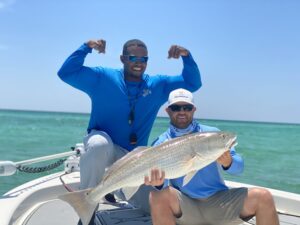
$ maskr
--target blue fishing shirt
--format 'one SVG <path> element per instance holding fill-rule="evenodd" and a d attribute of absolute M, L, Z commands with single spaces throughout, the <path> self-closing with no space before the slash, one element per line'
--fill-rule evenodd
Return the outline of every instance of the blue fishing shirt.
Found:
<path fill-rule="evenodd" d="M 148 74 L 143 74 L 141 82 L 129 82 L 124 80 L 124 76 L 123 69 L 116 69 L 101 67 L 88 67 L 83 65 L 86 55 L 93 50 L 86 45 L 88 44 L 84 44 L 68 57 L 58 72 L 58 76 L 65 82 L 74 87 L 88 94 L 91 100 L 91 112 L 89 124 L 87 130 L 89 132 L 93 129 L 104 131 L 111 137 L 113 142 L 130 151 L 138 146 L 147 146 L 150 132 L 159 109 L 166 102 L 171 91 L 178 88 L 184 88 L 192 92 L 198 90 L 202 84 L 199 70 L 197 65 L 193 59 L 191 54 L 182 57 L 183 63 L 183 69 L 181 74 L 172 76 L 162 75 L 149 76 Z M 134 112 L 134 120 L 133 124 L 129 125 L 129 114 L 131 109 L 130 102 L 134 102 L 135 107 Z M 136 133 L 138 142 L 134 145 L 130 144 L 129 137 L 132 132 Z"/>
<path fill-rule="evenodd" d="M 201 199 L 209 197 L 219 191 L 228 189 L 221 174 L 222 166 L 215 161 L 207 166 L 198 171 L 195 175 L 190 181 L 190 182 L 183 186 L 183 182 L 184 176 L 175 179 L 165 180 L 164 184 L 162 188 L 164 188 L 168 186 L 172 186 L 186 195 L 192 198 Z M 232 158 L 232 163 L 230 167 L 225 171 L 229 173 L 234 175 L 241 174 L 244 168 L 244 162 L 241 156 L 237 154 L 234 148 L 231 148 L 230 151 Z M 155 146 L 173 138 L 169 128 L 166 132 L 161 135 L 154 141 L 153 145 Z M 219 131 L 217 128 L 203 125 L 199 123 L 200 131 L 198 132 Z"/>

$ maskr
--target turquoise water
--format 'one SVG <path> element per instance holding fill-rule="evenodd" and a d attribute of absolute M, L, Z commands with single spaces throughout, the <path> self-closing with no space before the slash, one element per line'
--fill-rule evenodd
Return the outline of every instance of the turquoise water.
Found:
<path fill-rule="evenodd" d="M 243 156 L 245 163 L 245 170 L 243 174 L 239 176 L 234 176 L 224 175 L 226 179 L 241 182 L 274 188 L 291 192 L 300 193 L 300 125 L 292 124 L 263 123 L 232 121 L 209 120 L 199 119 L 201 123 L 217 127 L 221 129 L 235 132 L 238 136 L 238 145 L 235 150 Z M 88 121 L 90 115 L 84 114 L 44 112 L 17 111 L 7 110 L 0 110 L 0 160 L 10 160 L 15 162 L 32 158 L 68 151 L 71 146 L 82 141 Z M 0 196 L 14 187 L 30 180 L 51 173 L 47 172 L 36 174 L 29 174 L 18 171 L 15 175 L 8 177 L 0 177 Z M 169 121 L 168 118 L 157 118 L 154 125 L 149 141 L 150 144 L 160 133 L 167 129 Z"/>

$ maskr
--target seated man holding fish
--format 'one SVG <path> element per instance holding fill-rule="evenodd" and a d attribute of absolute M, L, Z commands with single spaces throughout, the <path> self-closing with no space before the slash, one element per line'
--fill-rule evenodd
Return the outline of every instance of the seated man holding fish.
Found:
<path fill-rule="evenodd" d="M 194 225 L 225 225 L 240 224 L 256 215 L 256 225 L 278 225 L 279 221 L 272 195 L 268 190 L 261 188 L 228 188 L 225 184 L 221 174 L 219 170 L 223 170 L 231 174 L 239 174 L 243 172 L 244 163 L 240 155 L 237 154 L 232 145 L 231 149 L 224 153 L 214 162 L 192 174 L 174 179 L 165 180 L 165 172 L 158 169 L 152 169 L 150 179 L 147 175 L 145 178 L 145 184 L 154 186 L 159 190 L 151 192 L 150 197 L 151 214 L 153 225 L 173 225 L 177 224 Z M 200 124 L 193 119 L 194 112 L 196 111 L 196 107 L 194 106 L 192 93 L 184 89 L 176 89 L 170 93 L 169 97 L 168 106 L 166 110 L 170 118 L 170 125 L 169 129 L 155 140 L 153 145 L 158 145 L 168 140 L 191 133 L 198 132 L 203 132 L 218 131 L 218 129 Z"/>

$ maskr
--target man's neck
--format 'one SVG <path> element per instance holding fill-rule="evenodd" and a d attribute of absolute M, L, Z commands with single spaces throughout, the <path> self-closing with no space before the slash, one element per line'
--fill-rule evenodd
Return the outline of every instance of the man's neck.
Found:
<path fill-rule="evenodd" d="M 172 138 L 177 137 L 185 135 L 190 133 L 195 132 L 200 130 L 200 128 L 196 122 L 194 120 L 193 122 L 189 124 L 186 128 L 179 128 L 178 126 L 174 126 L 171 121 L 170 128 L 169 128 L 170 130 L 170 134 Z"/>
<path fill-rule="evenodd" d="M 134 82 L 141 82 L 142 81 L 142 77 L 141 76 L 139 77 L 130 75 L 126 75 L 125 73 L 124 77 L 125 81 Z"/>

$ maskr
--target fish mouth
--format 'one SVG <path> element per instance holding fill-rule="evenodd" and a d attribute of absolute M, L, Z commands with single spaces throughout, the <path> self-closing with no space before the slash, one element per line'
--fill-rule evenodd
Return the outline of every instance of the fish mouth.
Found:
<path fill-rule="evenodd" d="M 237 139 L 236 135 L 232 140 L 230 145 L 229 148 L 231 148 L 235 146 L 237 146 L 238 143 L 236 139 Z"/>
<path fill-rule="evenodd" d="M 234 136 L 233 138 L 229 140 L 228 145 L 229 149 L 237 145 L 238 144 L 237 140 L 237 136 Z"/>

